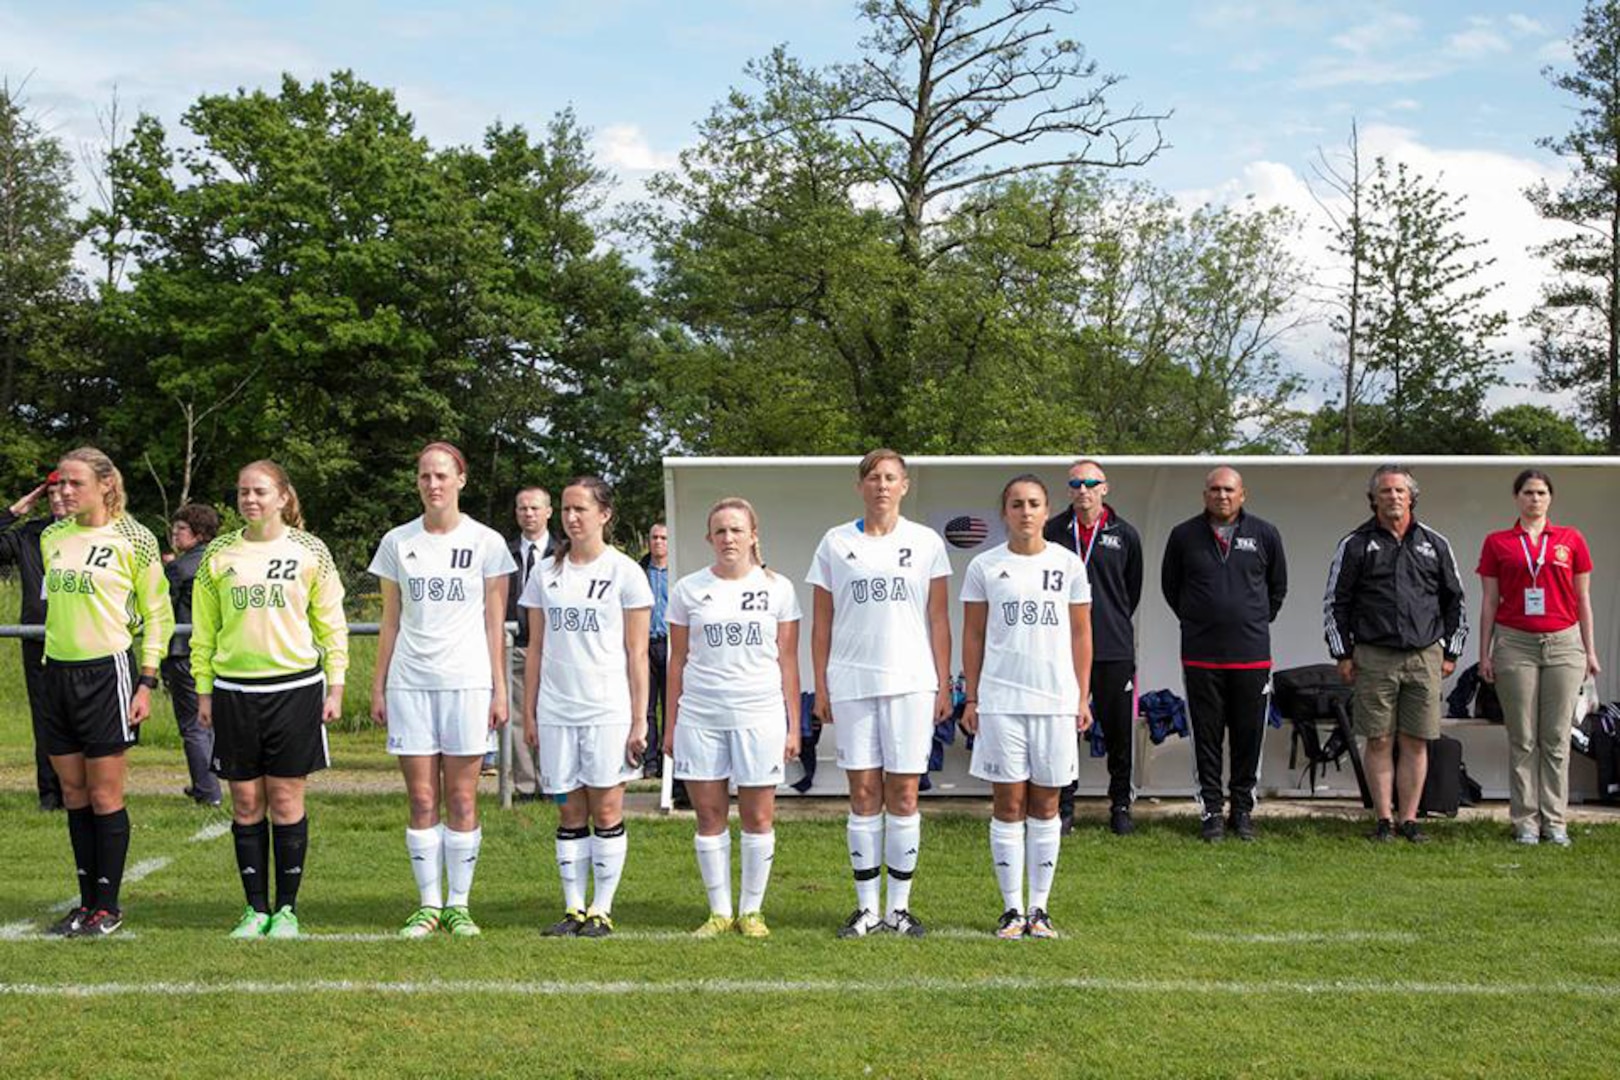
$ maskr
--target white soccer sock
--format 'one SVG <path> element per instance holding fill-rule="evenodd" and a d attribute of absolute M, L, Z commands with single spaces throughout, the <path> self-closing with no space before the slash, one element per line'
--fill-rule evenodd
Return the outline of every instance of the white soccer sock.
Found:
<path fill-rule="evenodd" d="M 590 856 L 593 879 L 593 892 L 589 911 L 610 916 L 615 895 L 626 862 L 627 838 L 623 822 L 604 830 L 599 827 L 590 840 Z"/>
<path fill-rule="evenodd" d="M 1026 826 L 1026 857 L 1028 877 L 1030 909 L 1047 909 L 1056 870 L 1061 843 L 1061 820 L 1057 816 L 1049 819 L 1028 819 Z"/>
<path fill-rule="evenodd" d="M 1025 825 L 1024 821 L 1006 822 L 992 818 L 989 828 L 990 846 L 996 880 L 1003 899 L 1003 909 L 1023 913 L 1023 891 L 1025 872 Z"/>
<path fill-rule="evenodd" d="M 439 908 L 443 907 L 441 881 L 443 866 L 443 824 L 437 824 L 427 829 L 406 829 L 406 846 L 415 880 L 419 891 L 419 902 L 421 906 Z"/>
<path fill-rule="evenodd" d="M 588 829 L 582 828 L 576 830 L 559 827 L 555 844 L 556 857 L 567 911 L 584 911 L 585 903 L 590 846 Z"/>
<path fill-rule="evenodd" d="M 742 859 L 740 912 L 745 913 L 756 913 L 761 911 L 764 896 L 768 885 L 774 857 L 775 835 L 773 831 L 759 834 L 743 832 L 741 836 L 741 855 Z"/>
<path fill-rule="evenodd" d="M 467 906 L 481 846 L 481 827 L 475 827 L 472 831 L 464 832 L 446 829 L 444 837 L 444 855 L 448 888 L 447 906 L 462 907 Z"/>
<path fill-rule="evenodd" d="M 868 816 L 852 813 L 848 817 L 846 834 L 850 862 L 854 876 L 858 907 L 877 914 L 880 910 L 882 850 L 883 840 L 883 817 L 881 813 Z"/>
<path fill-rule="evenodd" d="M 733 916 L 731 886 L 731 839 L 729 831 L 712 836 L 696 835 L 694 841 L 697 860 L 707 895 L 711 914 L 729 918 Z"/>
<path fill-rule="evenodd" d="M 893 915 L 896 911 L 909 909 L 909 899 L 913 875 L 917 866 L 920 843 L 920 814 L 915 813 L 900 818 L 892 814 L 887 816 L 886 823 L 884 860 L 888 869 L 888 914 Z"/>

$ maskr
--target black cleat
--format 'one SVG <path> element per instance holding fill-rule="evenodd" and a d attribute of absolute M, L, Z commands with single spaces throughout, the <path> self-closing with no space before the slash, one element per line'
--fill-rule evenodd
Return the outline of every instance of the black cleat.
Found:
<path fill-rule="evenodd" d="M 1110 814 L 1110 829 L 1115 836 L 1124 836 L 1134 834 L 1134 825 L 1129 807 L 1121 805 L 1113 808 Z"/>
<path fill-rule="evenodd" d="M 586 923 L 586 918 L 584 912 L 579 910 L 568 910 L 560 921 L 542 929 L 542 936 L 553 937 L 571 937 L 578 936 Z"/>
<path fill-rule="evenodd" d="M 1228 821 L 1228 828 L 1243 842 L 1253 842 L 1257 839 L 1250 812 L 1244 811 L 1233 811 Z"/>
<path fill-rule="evenodd" d="M 858 908 L 851 914 L 842 927 L 837 931 L 836 936 L 841 939 L 851 939 L 863 937 L 886 931 L 887 927 L 883 920 L 866 908 Z"/>
<path fill-rule="evenodd" d="M 1430 838 L 1419 827 L 1415 819 L 1401 823 L 1398 829 L 1400 835 L 1408 841 L 1415 844 L 1427 843 Z"/>
<path fill-rule="evenodd" d="M 1395 830 L 1393 821 L 1388 818 L 1379 818 L 1375 830 L 1368 835 L 1368 839 L 1374 842 L 1383 843 L 1391 842 L 1395 837 Z"/>
<path fill-rule="evenodd" d="M 60 919 L 45 930 L 46 935 L 57 936 L 74 936 L 91 913 L 89 909 L 81 906 L 73 908 Z"/>
<path fill-rule="evenodd" d="M 84 918 L 76 930 L 72 931 L 70 937 L 103 937 L 111 935 L 120 929 L 123 921 L 121 911 L 110 911 L 103 909 L 98 909 Z"/>
<path fill-rule="evenodd" d="M 610 916 L 600 913 L 591 913 L 586 916 L 584 923 L 578 931 L 577 936 L 582 938 L 597 939 L 608 937 L 613 933 L 613 924 Z"/>
<path fill-rule="evenodd" d="M 1212 814 L 1203 817 L 1200 830 L 1200 838 L 1207 843 L 1217 843 L 1224 840 L 1225 832 L 1222 820 L 1218 814 Z"/>
<path fill-rule="evenodd" d="M 922 938 L 926 933 L 924 925 L 906 909 L 896 909 L 885 923 L 888 931 L 905 937 Z"/>

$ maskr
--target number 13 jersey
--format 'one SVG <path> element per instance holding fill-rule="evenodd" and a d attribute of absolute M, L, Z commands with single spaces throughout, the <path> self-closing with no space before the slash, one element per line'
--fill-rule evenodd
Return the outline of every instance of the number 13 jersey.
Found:
<path fill-rule="evenodd" d="M 816 551 L 806 581 L 831 593 L 834 611 L 827 679 L 831 702 L 936 691 L 938 683 L 930 640 L 928 601 L 932 580 L 952 574 L 942 538 L 927 527 L 899 517 L 892 532 L 877 538 L 866 534 L 857 521 L 834 527 L 825 534 Z"/>
<path fill-rule="evenodd" d="M 1047 543 L 1041 552 L 1032 556 L 1014 553 L 1004 543 L 975 557 L 964 576 L 960 597 L 963 603 L 985 603 L 988 607 L 983 665 L 977 690 L 980 714 L 1075 715 L 1079 708 L 1079 689 L 1073 661 L 1070 606 L 1091 603 L 1091 591 L 1084 563 L 1074 553 L 1056 543 Z"/>
<path fill-rule="evenodd" d="M 653 606 L 653 597 L 643 568 L 615 548 L 609 547 L 589 563 L 577 564 L 565 557 L 560 568 L 552 557 L 536 564 L 519 601 L 520 607 L 540 609 L 543 629 L 541 671 L 536 713 L 540 725 L 575 726 L 627 723 L 632 721 L 623 611 Z"/>

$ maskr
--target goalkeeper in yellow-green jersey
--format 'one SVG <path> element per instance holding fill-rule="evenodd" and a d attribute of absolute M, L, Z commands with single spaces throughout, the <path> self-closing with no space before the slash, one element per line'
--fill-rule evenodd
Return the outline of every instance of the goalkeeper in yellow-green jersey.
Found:
<path fill-rule="evenodd" d="M 256 461 L 240 470 L 236 497 L 246 527 L 220 536 L 208 546 L 197 572 L 193 593 L 192 670 L 199 698 L 199 719 L 215 732 L 213 771 L 231 786 L 236 857 L 247 903 L 232 937 L 297 937 L 296 898 L 303 875 L 309 834 L 304 799 L 306 777 L 329 764 L 325 724 L 340 717 L 348 657 L 343 585 L 325 543 L 304 530 L 297 495 L 285 471 L 273 461 Z M 275 869 L 275 902 L 270 904 L 269 876 L 273 848 Z"/>
<path fill-rule="evenodd" d="M 49 929 L 53 935 L 99 937 L 118 931 L 123 919 L 119 896 L 130 840 L 130 820 L 125 808 L 126 750 L 138 741 L 138 727 L 148 716 L 159 663 L 165 655 L 174 624 L 156 536 L 126 513 L 122 474 L 103 452 L 86 446 L 64 456 L 59 465 L 59 491 L 65 516 L 41 534 L 46 612 L 45 672 L 46 702 L 43 742 L 61 784 L 80 893 L 78 904 Z M 138 634 L 140 638 L 140 659 L 131 654 Z"/>

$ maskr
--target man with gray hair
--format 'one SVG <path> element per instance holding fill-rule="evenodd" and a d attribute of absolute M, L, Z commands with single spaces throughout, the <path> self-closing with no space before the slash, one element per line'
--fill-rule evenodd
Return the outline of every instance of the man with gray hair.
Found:
<path fill-rule="evenodd" d="M 1367 738 L 1364 761 L 1377 821 L 1371 840 L 1388 841 L 1398 834 L 1414 844 L 1428 840 L 1416 822 L 1428 764 L 1428 741 L 1439 737 L 1441 686 L 1464 649 L 1467 627 L 1462 579 L 1450 544 L 1442 534 L 1414 518 L 1419 486 L 1407 467 L 1391 464 L 1378 467 L 1368 482 L 1368 498 L 1374 515 L 1340 541 L 1330 567 L 1324 603 L 1326 641 L 1343 679 L 1354 686 L 1352 717 L 1357 733 Z M 1398 741 L 1398 768 L 1393 755 Z"/>

